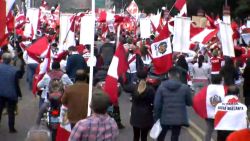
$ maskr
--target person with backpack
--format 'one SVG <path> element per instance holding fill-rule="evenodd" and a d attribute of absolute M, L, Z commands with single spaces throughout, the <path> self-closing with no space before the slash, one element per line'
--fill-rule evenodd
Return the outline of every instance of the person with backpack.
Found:
<path fill-rule="evenodd" d="M 45 74 L 43 78 L 37 85 L 38 88 L 43 89 L 43 91 L 41 95 L 41 104 L 38 116 L 36 123 L 39 125 L 41 120 L 41 118 L 44 112 L 46 112 L 47 107 L 50 105 L 50 98 L 52 98 L 56 96 L 58 97 L 58 92 L 62 96 L 64 88 L 64 86 L 68 85 L 72 85 L 73 83 L 67 74 L 63 73 L 60 69 L 60 63 L 58 62 L 53 62 L 52 65 L 52 70 Z"/>

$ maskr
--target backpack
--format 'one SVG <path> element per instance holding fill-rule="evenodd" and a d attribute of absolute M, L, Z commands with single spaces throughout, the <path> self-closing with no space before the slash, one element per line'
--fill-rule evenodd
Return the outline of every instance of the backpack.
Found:
<path fill-rule="evenodd" d="M 61 99 L 64 91 L 64 87 L 63 83 L 61 79 L 64 73 L 60 71 L 51 71 L 53 72 L 49 72 L 48 75 L 49 75 L 51 80 L 50 81 L 48 87 L 48 99 L 51 103 L 51 105 L 57 105 L 61 103 Z"/>

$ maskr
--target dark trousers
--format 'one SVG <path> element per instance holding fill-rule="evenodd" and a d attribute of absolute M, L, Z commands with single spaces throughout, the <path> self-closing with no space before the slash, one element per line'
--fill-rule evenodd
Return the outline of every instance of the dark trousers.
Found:
<path fill-rule="evenodd" d="M 27 78 L 29 85 L 29 89 L 32 90 L 33 78 L 34 75 L 37 67 L 39 65 L 37 64 L 33 63 L 35 64 L 27 64 Z"/>
<path fill-rule="evenodd" d="M 133 141 L 140 141 L 141 138 L 141 141 L 147 141 L 147 136 L 150 129 L 151 128 L 141 128 L 133 127 L 134 137 Z"/>
<path fill-rule="evenodd" d="M 182 126 L 174 125 L 176 126 L 172 125 L 173 126 L 167 125 L 161 125 L 162 129 L 162 130 L 157 140 L 158 141 L 164 141 L 166 135 L 168 130 L 171 129 L 172 134 L 171 135 L 171 141 L 178 141 L 179 135 L 180 135 L 181 127 Z"/>
<path fill-rule="evenodd" d="M 229 135 L 229 134 L 233 132 L 234 131 L 230 131 L 218 130 L 217 133 L 217 141 L 226 141 L 226 139 Z"/>
<path fill-rule="evenodd" d="M 14 112 L 16 108 L 17 101 L 14 101 L 4 97 L 0 97 L 0 121 L 1 119 L 2 113 L 4 108 L 6 105 L 7 104 L 8 120 L 9 129 L 12 130 L 14 129 L 15 120 L 15 116 Z"/>

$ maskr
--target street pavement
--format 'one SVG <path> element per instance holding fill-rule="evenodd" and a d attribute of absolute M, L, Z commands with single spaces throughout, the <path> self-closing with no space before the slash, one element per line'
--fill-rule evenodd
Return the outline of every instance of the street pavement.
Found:
<path fill-rule="evenodd" d="M 12 134 L 8 133 L 8 124 L 7 115 L 2 115 L 2 120 L 0 124 L 0 141 L 24 141 L 28 131 L 31 127 L 35 125 L 36 113 L 37 115 L 38 107 L 38 98 L 33 96 L 31 92 L 28 89 L 27 84 L 24 77 L 20 82 L 22 92 L 23 96 L 21 100 L 19 100 L 18 107 L 19 107 L 18 114 L 16 117 L 16 128 L 19 132 L 15 134 Z M 194 112 L 192 108 L 188 108 L 188 113 L 190 117 L 190 127 L 186 128 L 182 128 L 180 137 L 180 141 L 201 141 L 205 133 L 204 128 L 205 130 L 205 124 L 204 120 L 200 119 Z M 133 139 L 133 130 L 129 122 L 130 114 L 131 103 L 129 100 L 129 95 L 125 93 L 123 93 L 120 98 L 120 106 L 122 122 L 125 126 L 125 129 L 120 130 L 118 141 L 132 141 Z M 171 132 L 169 132 L 166 137 L 166 141 L 169 141 L 170 139 Z M 149 141 L 153 141 L 153 140 L 148 137 Z"/>

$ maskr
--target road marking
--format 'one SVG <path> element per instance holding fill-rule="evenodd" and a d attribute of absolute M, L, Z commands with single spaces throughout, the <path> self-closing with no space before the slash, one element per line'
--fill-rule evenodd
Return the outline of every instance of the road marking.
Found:
<path fill-rule="evenodd" d="M 202 138 L 197 135 L 192 129 L 188 128 L 186 128 L 188 132 L 193 138 L 194 139 L 196 140 L 194 141 L 202 141 Z"/>
<path fill-rule="evenodd" d="M 203 135 L 201 136 L 205 136 L 205 131 L 203 131 L 200 127 L 190 120 L 189 121 L 190 125 L 194 128 L 201 134 Z M 212 137 L 211 141 L 215 141 Z M 192 134 L 191 133 L 191 135 L 192 135 Z"/>

